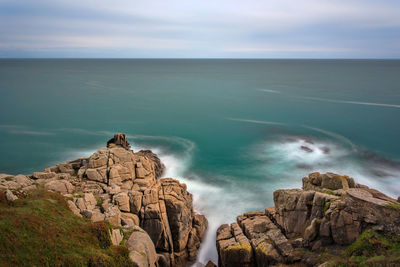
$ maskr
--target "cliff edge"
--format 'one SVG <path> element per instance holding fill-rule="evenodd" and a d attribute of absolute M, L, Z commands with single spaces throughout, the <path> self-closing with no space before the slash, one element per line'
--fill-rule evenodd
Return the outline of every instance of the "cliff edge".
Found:
<path fill-rule="evenodd" d="M 400 205 L 397 201 L 376 190 L 355 183 L 353 178 L 330 173 L 326 174 L 312 173 L 307 177 L 303 178 L 303 190 L 298 189 L 278 190 L 274 192 L 274 207 L 267 208 L 263 211 L 246 213 L 237 217 L 237 222 L 220 226 L 217 232 L 217 247 L 219 258 L 219 266 L 277 266 L 282 264 L 300 266 L 317 266 L 321 264 L 336 266 L 335 261 L 329 262 L 330 257 L 334 258 L 334 254 L 340 257 L 348 246 L 364 236 L 359 236 L 365 233 L 380 236 L 375 243 L 375 250 L 380 246 L 377 246 L 380 237 L 388 236 L 398 242 L 400 237 Z M 382 261 L 370 266 L 394 266 L 400 258 L 396 259 L 391 262 Z M 361 254 L 369 253 L 366 249 Z M 320 257 L 324 253 L 325 257 Z M 397 247 L 400 243 L 396 243 Z"/>
<path fill-rule="evenodd" d="M 135 266 L 184 266 L 189 262 L 196 259 L 197 252 L 208 225 L 207 219 L 202 215 L 194 214 L 192 196 L 188 191 L 185 184 L 171 178 L 159 179 L 165 167 L 156 155 L 150 151 L 140 151 L 135 153 L 131 150 L 125 134 L 118 133 L 107 142 L 107 147 L 100 149 L 88 158 L 81 158 L 46 168 L 44 172 L 36 172 L 31 175 L 20 175 L 14 176 L 0 173 L 0 191 L 5 191 L 7 200 L 11 202 L 26 195 L 30 190 L 41 188 L 62 194 L 68 205 L 75 215 L 89 219 L 94 223 L 106 221 L 111 225 L 110 236 L 113 244 L 118 245 L 123 242 L 129 250 L 129 257 Z"/>

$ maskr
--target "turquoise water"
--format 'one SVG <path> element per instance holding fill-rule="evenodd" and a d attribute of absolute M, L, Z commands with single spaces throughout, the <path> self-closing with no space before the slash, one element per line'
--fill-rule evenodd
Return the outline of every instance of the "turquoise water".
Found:
<path fill-rule="evenodd" d="M 377 188 L 394 197 L 400 196 L 400 61 L 396 60 L 175 60 L 4 60 L 0 61 L 0 150 L 0 173 L 30 173 L 55 163 L 90 154 L 100 147 L 116 132 L 127 132 L 134 149 L 149 148 L 155 150 L 167 165 L 166 176 L 177 178 L 187 183 L 190 191 L 194 194 L 196 210 L 207 215 L 210 221 L 210 231 L 200 253 L 199 260 L 215 259 L 215 229 L 219 224 L 233 221 L 237 215 L 246 211 L 262 209 L 273 204 L 272 192 L 279 188 L 301 187 L 301 177 L 313 171 L 332 171 L 353 176 L 357 181 Z"/>

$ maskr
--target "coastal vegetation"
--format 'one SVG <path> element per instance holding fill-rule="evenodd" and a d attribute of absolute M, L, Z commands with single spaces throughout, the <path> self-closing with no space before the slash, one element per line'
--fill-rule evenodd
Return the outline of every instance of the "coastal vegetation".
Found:
<path fill-rule="evenodd" d="M 111 225 L 106 222 L 92 222 L 88 219 L 76 216 L 69 208 L 66 201 L 59 193 L 54 193 L 40 188 L 28 191 L 26 195 L 18 195 L 18 199 L 12 202 L 7 201 L 4 191 L 0 195 L 0 266 L 7 266 L 130 266 L 134 266 L 129 257 L 129 251 L 124 245 L 116 246 L 111 244 L 110 235 Z"/>

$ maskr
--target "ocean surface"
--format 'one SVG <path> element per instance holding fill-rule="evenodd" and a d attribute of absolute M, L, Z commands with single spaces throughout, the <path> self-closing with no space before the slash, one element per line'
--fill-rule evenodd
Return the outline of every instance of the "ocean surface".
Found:
<path fill-rule="evenodd" d="M 199 254 L 199 261 L 216 260 L 215 231 L 220 224 L 233 222 L 237 215 L 249 211 L 260 210 L 273 205 L 272 194 L 275 189 L 301 187 L 301 178 L 314 171 L 346 174 L 354 177 L 356 181 L 378 189 L 396 198 L 400 193 L 400 61 L 394 60 L 173 60 L 117 60 L 79 60 L 22 60 L 0 59 L 0 173 L 30 173 L 41 170 L 50 165 L 83 156 L 88 156 L 106 143 L 116 131 L 127 133 L 135 151 L 145 148 L 157 152 L 167 167 L 164 177 L 173 177 L 185 182 L 193 195 L 196 210 L 208 217 L 210 224 L 209 231 Z"/>

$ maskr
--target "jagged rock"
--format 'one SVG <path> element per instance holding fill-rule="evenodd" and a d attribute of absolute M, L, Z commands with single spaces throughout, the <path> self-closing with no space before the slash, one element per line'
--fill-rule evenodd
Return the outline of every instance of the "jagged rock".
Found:
<path fill-rule="evenodd" d="M 18 199 L 18 197 L 13 194 L 12 191 L 8 190 L 6 190 L 6 197 L 7 201 L 12 202 Z"/>
<path fill-rule="evenodd" d="M 80 187 L 82 192 L 87 193 L 91 193 L 95 195 L 98 195 L 103 193 L 103 190 L 104 192 L 102 185 L 104 184 L 100 184 L 92 181 L 86 181 L 82 183 L 81 182 Z"/>
<path fill-rule="evenodd" d="M 128 189 L 133 189 L 136 183 L 139 190 L 143 191 L 156 183 L 156 169 L 159 169 L 159 163 L 152 160 L 155 156 L 151 155 L 151 157 L 141 154 L 137 154 L 120 146 L 110 146 L 112 147 L 103 148 L 94 153 L 88 160 L 87 166 L 82 167 L 79 171 L 80 177 L 86 177 L 90 180 L 110 185 L 116 185 Z"/>
<path fill-rule="evenodd" d="M 331 173 L 321 174 L 317 172 L 311 174 L 307 177 L 303 177 L 303 190 L 314 190 L 319 191 L 323 189 L 335 190 L 339 189 L 343 189 L 347 190 L 347 189 L 355 187 L 355 183 L 353 178 L 347 176 L 343 176 Z"/>
<path fill-rule="evenodd" d="M 32 175 L 33 178 L 36 179 L 49 179 L 57 177 L 57 174 L 54 172 L 34 172 Z"/>
<path fill-rule="evenodd" d="M 106 220 L 115 227 L 122 226 L 135 232 L 143 232 L 154 248 L 149 248 L 146 240 L 136 240 L 136 246 L 140 247 L 140 243 L 150 251 L 144 252 L 142 248 L 132 250 L 130 256 L 138 266 L 153 266 L 157 262 L 158 266 L 187 266 L 187 261 L 195 260 L 201 241 L 205 234 L 208 224 L 207 219 L 202 215 L 194 214 L 193 209 L 192 196 L 187 190 L 186 186 L 171 178 L 157 180 L 162 174 L 164 167 L 157 155 L 148 150 L 140 151 L 135 153 L 131 150 L 124 134 L 116 134 L 113 139 L 109 141 L 106 148 L 101 148 L 88 158 L 81 158 L 46 168 L 45 172 L 36 172 L 32 176 L 37 184 L 43 185 L 49 190 L 60 192 L 67 200 L 68 206 L 78 216 L 84 216 L 95 222 Z M 0 175 L 0 188 L 19 190 L 34 186 L 31 179 L 23 176 L 17 177 L 6 175 Z M 141 229 L 136 225 L 141 226 L 146 232 Z M 119 239 L 114 238 L 116 244 Z"/>
<path fill-rule="evenodd" d="M 317 236 L 318 234 L 320 224 L 320 220 L 316 218 L 314 219 L 313 219 L 310 225 L 305 229 L 304 234 L 304 241 L 309 242 L 313 241 Z"/>
<path fill-rule="evenodd" d="M 161 186 L 165 203 L 168 219 L 174 244 L 174 251 L 182 251 L 186 247 L 192 226 L 193 215 L 192 196 L 191 194 L 187 192 L 186 186 L 185 184 L 181 184 L 177 181 L 172 179 L 162 179 L 161 182 Z"/>
<path fill-rule="evenodd" d="M 232 223 L 232 225 L 230 226 L 226 224 L 220 226 L 217 231 L 217 235 L 216 240 L 219 259 L 218 265 L 224 267 L 249 267 L 254 266 L 253 251 L 249 241 L 237 223 Z"/>
<path fill-rule="evenodd" d="M 103 221 L 105 220 L 105 216 L 100 210 L 96 209 L 92 211 L 92 215 L 90 219 L 91 219 L 92 222 L 98 222 Z"/>
<path fill-rule="evenodd" d="M 154 170 L 156 175 L 156 179 L 160 178 L 163 173 L 165 169 L 165 166 L 161 161 L 156 154 L 149 150 L 140 150 L 140 151 L 136 153 L 136 155 L 141 156 L 145 156 L 155 163 L 155 167 Z"/>
<path fill-rule="evenodd" d="M 160 180 L 156 185 L 144 191 L 140 213 L 141 222 L 140 225 L 149 235 L 153 242 L 157 250 L 164 251 L 173 251 L 173 244 L 171 231 L 167 215 L 161 184 Z"/>
<path fill-rule="evenodd" d="M 20 187 L 27 187 L 32 185 L 33 183 L 33 181 L 26 176 L 24 175 L 19 175 L 15 176 L 13 180 L 20 185 L 22 186 Z"/>
<path fill-rule="evenodd" d="M 122 212 L 121 215 L 121 222 L 122 226 L 130 228 L 139 225 L 139 217 L 136 215 L 135 214 Z"/>
<path fill-rule="evenodd" d="M 122 235 L 120 230 L 118 229 L 112 229 L 111 234 L 111 240 L 113 245 L 119 245 L 123 239 L 123 235 Z"/>
<path fill-rule="evenodd" d="M 72 176 L 76 176 L 79 169 L 86 164 L 88 158 L 84 157 L 82 157 L 75 160 L 62 163 L 58 164 L 55 166 L 51 166 L 45 169 L 45 172 L 66 173 Z"/>
<path fill-rule="evenodd" d="M 21 189 L 21 185 L 16 182 L 12 180 L 8 181 L 4 181 L 3 180 L 2 185 L 6 188 L 4 189 L 17 190 Z"/>
<path fill-rule="evenodd" d="M 187 245 L 188 255 L 189 260 L 195 260 L 197 256 L 197 253 L 202 241 L 208 227 L 208 222 L 204 215 L 195 214 L 193 217 L 192 228 L 190 232 Z"/>
<path fill-rule="evenodd" d="M 37 186 L 35 185 L 31 185 L 23 188 L 21 189 L 26 192 L 32 190 L 37 189 Z"/>
<path fill-rule="evenodd" d="M 90 210 L 82 210 L 80 213 L 80 214 L 89 219 L 91 219 L 93 212 Z"/>
<path fill-rule="evenodd" d="M 217 232 L 217 247 L 219 256 L 220 266 L 234 266 L 234 262 L 239 261 L 237 252 L 234 248 L 238 244 L 234 232 L 243 232 L 252 248 L 252 253 L 242 253 L 242 257 L 247 259 L 253 254 L 250 266 L 266 266 L 285 263 L 295 263 L 301 259 L 301 264 L 312 266 L 318 265 L 318 255 L 312 252 L 324 250 L 325 246 L 343 246 L 348 245 L 355 241 L 364 230 L 372 229 L 388 235 L 400 236 L 400 211 L 397 207 L 397 201 L 376 190 L 354 183 L 353 179 L 347 176 L 343 176 L 330 173 L 326 174 L 312 173 L 307 178 L 303 178 L 303 190 L 296 189 L 278 190 L 274 192 L 274 207 L 266 208 L 264 212 L 251 212 L 237 217 L 239 229 L 234 231 L 235 224 L 221 226 Z M 308 250 L 308 253 L 299 254 L 299 250 Z"/>
<path fill-rule="evenodd" d="M 82 210 L 86 210 L 87 209 L 85 203 L 85 202 L 83 198 L 77 198 L 75 201 L 75 203 L 78 209 L 82 211 Z"/>
<path fill-rule="evenodd" d="M 130 145 L 126 138 L 126 135 L 122 133 L 116 133 L 113 138 L 108 141 L 107 143 L 107 147 L 112 147 L 110 146 L 114 145 L 120 146 L 128 150 L 130 149 Z"/>
<path fill-rule="evenodd" d="M 82 214 L 81 216 L 80 211 L 77 207 L 73 201 L 69 200 L 67 202 L 70 209 L 74 214 L 80 217 L 82 217 Z"/>
<path fill-rule="evenodd" d="M 54 180 L 45 184 L 44 187 L 48 190 L 61 193 L 61 194 L 65 194 L 72 193 L 74 190 L 74 186 L 69 182 L 65 180 Z"/>
<path fill-rule="evenodd" d="M 135 226 L 134 230 L 131 235 L 127 240 L 126 245 L 130 251 L 129 255 L 135 266 L 142 267 L 154 267 L 158 258 L 154 245 L 148 234 L 144 230 L 137 226 Z"/>
<path fill-rule="evenodd" d="M 14 176 L 9 174 L 1 173 L 0 174 L 0 180 L 2 180 L 8 178 L 13 178 Z"/>
<path fill-rule="evenodd" d="M 118 206 L 120 210 L 126 212 L 130 212 L 130 207 L 129 198 L 127 194 L 127 193 L 122 192 L 115 195 L 114 194 L 113 200 L 114 198 L 114 203 Z"/>
<path fill-rule="evenodd" d="M 117 206 L 110 206 L 107 210 L 106 209 L 104 213 L 105 215 L 105 220 L 109 221 L 110 224 L 114 226 L 121 226 L 121 213 Z"/>
<path fill-rule="evenodd" d="M 139 214 L 142 204 L 143 193 L 138 191 L 132 191 L 128 193 L 129 197 L 130 207 L 130 212 L 134 213 L 135 214 Z"/>
<path fill-rule="evenodd" d="M 85 193 L 83 196 L 83 198 L 86 209 L 91 210 L 92 210 L 96 207 L 97 203 L 97 201 L 93 194 L 91 193 Z"/>

